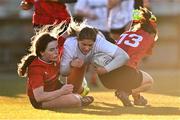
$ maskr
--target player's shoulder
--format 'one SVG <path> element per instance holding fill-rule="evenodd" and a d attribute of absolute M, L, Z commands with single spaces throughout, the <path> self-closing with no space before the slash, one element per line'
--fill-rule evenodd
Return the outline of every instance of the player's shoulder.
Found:
<path fill-rule="evenodd" d="M 42 60 L 41 59 L 37 57 L 38 58 L 35 58 L 32 62 L 29 67 L 32 68 L 43 68 L 48 64 Z"/>
<path fill-rule="evenodd" d="M 70 46 L 76 44 L 77 44 L 77 37 L 70 37 L 66 38 L 64 45 L 66 45 Z"/>
<path fill-rule="evenodd" d="M 32 63 L 30 64 L 28 68 L 28 72 L 30 75 L 34 74 L 38 75 L 36 74 L 43 74 L 44 72 L 47 68 L 46 69 L 47 65 L 48 64 L 43 63 L 40 59 L 39 61 L 39 58 L 35 58 L 37 59 L 34 59 Z"/>
<path fill-rule="evenodd" d="M 96 43 L 100 43 L 107 42 L 107 41 L 105 37 L 102 33 L 98 33 L 96 39 Z"/>
<path fill-rule="evenodd" d="M 65 51 L 69 53 L 74 53 L 76 51 L 78 44 L 77 37 L 68 37 L 65 42 L 64 45 L 64 51 Z"/>

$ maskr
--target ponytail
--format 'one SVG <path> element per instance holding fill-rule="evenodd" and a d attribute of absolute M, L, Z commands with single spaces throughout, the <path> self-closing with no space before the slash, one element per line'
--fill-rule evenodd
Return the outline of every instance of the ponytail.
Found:
<path fill-rule="evenodd" d="M 143 15 L 144 19 L 142 21 L 141 28 L 147 32 L 151 34 L 152 33 L 156 34 L 157 33 L 156 28 L 156 26 L 152 26 L 154 25 L 151 23 L 156 23 L 156 17 L 151 13 L 153 12 L 151 12 L 147 9 L 142 9 L 143 13 Z"/>
<path fill-rule="evenodd" d="M 17 71 L 19 76 L 22 77 L 26 77 L 27 73 L 27 69 L 28 67 L 36 57 L 35 55 L 30 54 L 25 56 L 21 59 L 21 63 L 18 64 L 18 70 Z"/>

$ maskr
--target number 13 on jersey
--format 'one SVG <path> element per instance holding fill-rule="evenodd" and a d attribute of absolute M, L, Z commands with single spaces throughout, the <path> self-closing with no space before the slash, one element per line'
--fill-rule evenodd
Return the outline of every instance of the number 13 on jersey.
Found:
<path fill-rule="evenodd" d="M 143 39 L 143 37 L 139 35 L 135 34 L 123 34 L 121 35 L 119 40 L 116 40 L 116 44 L 119 45 L 124 43 L 125 45 L 133 47 L 138 47 L 138 46 Z"/>

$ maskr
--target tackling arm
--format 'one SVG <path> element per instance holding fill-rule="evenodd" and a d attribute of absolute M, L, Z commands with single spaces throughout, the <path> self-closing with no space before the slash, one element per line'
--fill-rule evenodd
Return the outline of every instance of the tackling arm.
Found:
<path fill-rule="evenodd" d="M 118 48 L 115 53 L 114 55 L 114 59 L 108 64 L 105 66 L 105 69 L 109 72 L 113 70 L 126 64 L 126 63 L 129 59 L 129 55 L 123 50 L 124 49 Z"/>

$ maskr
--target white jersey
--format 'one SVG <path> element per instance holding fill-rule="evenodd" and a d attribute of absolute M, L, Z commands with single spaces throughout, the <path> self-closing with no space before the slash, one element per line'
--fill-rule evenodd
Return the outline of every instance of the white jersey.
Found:
<path fill-rule="evenodd" d="M 92 49 L 87 55 L 84 55 L 80 50 L 78 46 L 78 42 L 76 37 L 72 37 L 68 38 L 67 39 L 64 44 L 64 48 L 62 57 L 61 62 L 61 67 L 60 65 L 61 73 L 62 75 L 66 75 L 69 72 L 70 68 L 70 62 L 74 59 L 78 58 L 84 60 L 85 63 L 90 63 L 93 57 L 93 55 L 100 52 L 105 53 L 113 57 L 114 57 L 115 53 L 117 49 L 121 49 L 119 47 L 107 41 L 103 36 L 99 35 L 97 35 L 97 37 Z"/>
<path fill-rule="evenodd" d="M 78 0 L 76 3 L 74 9 L 75 7 L 75 13 L 77 13 L 77 11 L 84 11 L 88 13 L 89 14 L 98 16 L 96 17 L 98 18 L 94 20 L 94 19 L 85 18 L 88 25 L 92 26 L 100 30 L 105 31 L 109 31 L 108 26 L 108 10 L 107 6 L 108 4 L 108 0 Z"/>
<path fill-rule="evenodd" d="M 134 7 L 134 0 L 122 0 L 120 3 L 110 10 L 108 21 L 109 28 L 112 29 L 119 29 L 124 27 L 129 22 L 132 20 L 132 14 Z"/>

